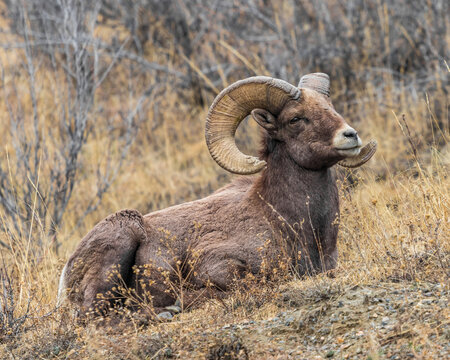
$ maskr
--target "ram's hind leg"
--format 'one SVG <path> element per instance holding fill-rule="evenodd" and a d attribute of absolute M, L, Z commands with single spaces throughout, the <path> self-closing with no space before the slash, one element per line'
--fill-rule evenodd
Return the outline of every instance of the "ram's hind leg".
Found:
<path fill-rule="evenodd" d="M 144 229 L 142 216 L 137 210 L 122 210 L 106 218 L 96 225 L 82 240 L 75 251 L 66 264 L 61 281 L 60 290 L 66 290 L 68 298 L 81 307 L 82 314 L 86 314 L 91 311 L 102 313 L 112 304 L 114 295 L 113 291 L 121 284 L 127 285 L 130 279 L 137 249 L 147 236 Z"/>

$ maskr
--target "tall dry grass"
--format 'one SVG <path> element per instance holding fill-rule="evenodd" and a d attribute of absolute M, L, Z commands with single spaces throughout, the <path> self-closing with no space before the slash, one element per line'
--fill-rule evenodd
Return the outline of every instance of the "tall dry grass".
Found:
<path fill-rule="evenodd" d="M 443 58 L 424 64 L 423 50 L 405 28 L 402 39 L 391 33 L 398 21 L 390 16 L 390 2 L 370 2 L 379 20 L 369 19 L 364 30 L 353 26 L 354 14 L 338 14 L 340 23 L 347 24 L 348 39 L 364 33 L 358 57 L 339 57 L 336 61 L 320 53 L 321 58 L 335 64 L 321 70 L 320 63 L 310 64 L 300 56 L 301 70 L 289 60 L 289 51 L 300 54 L 303 46 L 314 54 L 312 43 L 302 45 L 289 14 L 292 3 L 270 1 L 275 35 L 282 37 L 282 41 L 265 40 L 268 46 L 263 50 L 258 42 L 246 43 L 225 26 L 227 19 L 220 18 L 218 30 L 205 33 L 188 58 L 176 50 L 172 31 L 162 20 L 151 23 L 150 36 L 163 42 L 146 42 L 142 58 L 182 72 L 187 68 L 203 87 L 201 93 L 205 106 L 192 101 L 192 90 L 176 81 L 164 78 L 160 91 L 141 115 L 145 118 L 116 177 L 94 211 L 83 217 L 83 213 L 96 194 L 99 170 L 104 171 L 115 154 L 120 154 L 123 143 L 108 141 L 122 131 L 117 115 L 123 110 L 125 98 L 130 109 L 138 101 L 129 94 L 141 94 L 149 83 L 157 83 L 162 79 L 159 73 L 146 72 L 145 78 L 134 78 L 127 62 L 118 64 L 95 94 L 95 105 L 90 117 L 89 137 L 82 151 L 76 185 L 56 235 L 60 246 L 57 250 L 44 225 L 52 222 L 34 215 L 19 226 L 29 231 L 20 233 L 4 212 L 0 213 L 2 223 L 0 269 L 0 357 L 5 358 L 141 358 L 164 355 L 164 340 L 156 337 L 149 343 L 139 337 L 143 330 L 132 328 L 124 329 L 127 340 L 118 344 L 92 327 L 80 327 L 67 310 L 55 308 L 59 271 L 85 232 L 108 214 L 122 208 L 135 208 L 144 213 L 207 195 L 233 178 L 213 163 L 204 145 L 203 128 L 208 105 L 217 91 L 241 77 L 257 74 L 295 77 L 289 81 L 296 82 L 297 72 L 323 70 L 331 73 L 335 107 L 359 132 L 363 139 L 376 138 L 380 144 L 377 154 L 365 167 L 354 172 L 341 171 L 341 219 L 339 239 L 340 258 L 335 282 L 345 284 L 363 284 L 383 282 L 447 282 L 449 265 L 450 179 L 448 175 L 450 160 L 448 99 L 448 65 Z M 14 132 L 6 98 L 20 111 L 26 135 L 33 130 L 33 106 L 26 67 L 16 65 L 26 62 L 25 49 L 2 47 L 0 51 L 3 79 L 0 109 L 1 166 L 8 170 L 18 199 L 26 182 L 34 190 L 31 203 L 21 204 L 34 214 L 35 204 L 43 197 L 32 180 L 12 178 L 18 163 L 14 149 Z M 202 308 L 184 315 L 168 329 L 153 323 L 149 331 L 170 332 L 184 339 L 189 328 L 212 326 L 209 317 L 223 313 L 223 306 L 230 310 L 219 323 L 268 316 L 277 312 L 271 298 L 274 293 L 268 290 L 255 300 L 251 294 L 236 293 L 224 304 L 208 303 Z M 61 139 L 52 138 L 49 131 L 59 122 L 56 112 L 61 74 L 49 68 L 45 59 L 38 54 L 33 59 L 36 69 L 38 124 L 49 153 L 39 153 L 39 183 L 46 185 L 52 169 L 51 154 L 56 153 Z M 401 62 L 395 38 L 403 45 L 408 42 L 411 58 L 417 57 L 422 70 L 394 69 L 372 60 L 383 43 L 383 56 Z M 115 35 L 119 40 L 129 36 L 129 29 L 111 20 L 99 20 L 94 36 L 105 41 Z M 310 13 L 315 9 L 306 9 L 310 17 L 306 33 L 316 29 L 315 41 L 325 43 L 331 20 L 319 13 L 314 19 Z M 238 133 L 240 147 L 253 152 L 258 144 L 258 128 L 249 122 Z M 0 35 L 2 45 L 19 43 L 23 39 L 14 32 L 4 31 Z M 274 74 L 276 65 L 266 60 L 269 52 L 279 52 L 283 62 L 280 73 Z M 425 29 L 433 30 L 434 14 L 427 7 Z M 440 35 L 448 49 L 435 48 L 443 57 L 448 54 L 449 32 Z M 11 21 L 4 16 L 0 18 L 1 29 L 11 29 Z M 219 66 L 215 74 L 205 72 L 205 64 Z M 241 26 L 246 17 L 244 12 L 235 14 Z M 318 286 L 314 280 L 305 280 L 304 286 Z M 345 71 L 351 68 L 350 82 Z M 249 306 L 232 306 L 238 302 Z M 431 38 L 433 44 L 442 44 Z M 410 67 L 419 66 L 412 61 Z"/>

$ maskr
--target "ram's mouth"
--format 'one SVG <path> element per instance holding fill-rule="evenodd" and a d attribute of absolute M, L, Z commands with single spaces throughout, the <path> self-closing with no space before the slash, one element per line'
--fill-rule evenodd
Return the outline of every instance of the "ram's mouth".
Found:
<path fill-rule="evenodd" d="M 353 145 L 355 146 L 340 147 L 335 149 L 340 150 L 347 150 L 360 149 L 361 147 L 361 145 Z"/>
<path fill-rule="evenodd" d="M 361 150 L 362 142 L 356 131 L 345 123 L 336 133 L 333 139 L 333 145 L 336 150 L 341 156 L 348 157 L 353 157 L 359 155 Z"/>
<path fill-rule="evenodd" d="M 347 157 L 351 157 L 359 155 L 359 154 L 361 150 L 361 145 L 356 145 L 354 146 L 344 147 L 336 148 L 336 149 L 339 153 L 339 154 L 343 155 Z"/>

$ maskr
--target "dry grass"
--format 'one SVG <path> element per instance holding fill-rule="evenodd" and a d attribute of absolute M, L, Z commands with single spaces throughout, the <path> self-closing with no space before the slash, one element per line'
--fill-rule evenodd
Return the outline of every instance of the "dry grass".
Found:
<path fill-rule="evenodd" d="M 39 231 L 39 220 L 27 223 L 29 234 L 13 240 L 10 233 L 0 232 L 0 240 L 10 248 L 1 247 L 0 269 L 0 358 L 23 359 L 129 359 L 188 358 L 228 359 L 241 358 L 321 358 L 326 357 L 374 359 L 392 357 L 442 358 L 449 355 L 448 309 L 438 306 L 440 299 L 448 299 L 448 284 L 450 253 L 450 156 L 448 104 L 448 88 L 439 79 L 446 64 L 440 64 L 440 68 L 428 75 L 437 79 L 430 94 L 403 85 L 387 73 L 369 77 L 354 96 L 361 101 L 335 104 L 338 111 L 359 130 L 363 139 L 376 138 L 379 143 L 378 153 L 363 169 L 350 173 L 342 171 L 341 194 L 341 219 L 339 239 L 339 265 L 332 279 L 322 275 L 312 279 L 296 279 L 291 276 L 263 287 L 253 286 L 246 290 L 238 289 L 226 299 L 207 302 L 198 309 L 177 315 L 170 323 L 152 323 L 142 328 L 136 320 L 110 329 L 78 324 L 69 307 L 55 308 L 59 272 L 67 258 L 86 231 L 109 213 L 128 206 L 146 212 L 205 196 L 230 180 L 232 176 L 219 169 L 210 158 L 203 140 L 203 129 L 207 108 L 189 103 L 191 92 L 166 86 L 158 105 L 161 111 L 147 110 L 148 121 L 142 125 L 119 174 L 97 210 L 86 217 L 80 227 L 73 227 L 95 191 L 96 169 L 106 163 L 104 125 L 122 106 L 120 91 L 103 89 L 95 96 L 107 111 L 95 114 L 98 120 L 83 152 L 82 171 L 57 236 L 62 245 L 58 254 L 42 230 L 43 251 L 36 258 L 33 254 L 32 232 Z M 43 110 L 39 119 L 43 131 L 53 126 L 53 86 L 57 85 L 56 75 L 41 64 L 37 83 L 41 85 L 37 101 Z M 398 307 L 398 326 L 385 331 L 375 326 L 368 328 L 367 316 L 383 317 L 383 309 L 370 308 L 372 299 L 380 296 L 391 299 Z M 225 57 L 251 72 L 268 73 L 261 60 L 242 53 L 238 48 L 222 42 Z M 15 166 L 9 122 L 2 115 L 1 124 L 2 162 Z M 327 332 L 320 333 L 340 309 L 340 300 L 352 313 L 358 309 L 360 313 Z M 24 115 L 31 112 L 31 102 L 27 97 L 27 76 L 23 74 L 15 78 Z M 149 44 L 149 60 L 165 62 L 169 57 L 170 66 L 176 67 L 178 58 L 168 50 L 153 49 Z M 258 134 L 253 124 L 248 124 L 239 135 L 243 147 L 252 148 L 257 142 Z M 0 51 L 0 60 L 5 68 L 23 59 L 23 50 Z M 119 65 L 109 79 L 108 89 L 118 89 L 129 81 Z M 45 182 L 52 165 L 43 160 L 40 181 Z M 436 305 L 424 308 L 421 304 L 427 291 Z M 215 60 L 211 43 L 204 43 L 205 55 Z M 14 233 L 14 228 L 7 217 L 0 213 L 0 221 Z M 0 99 L 0 115 L 7 112 L 3 93 Z M 283 322 L 270 328 L 268 319 L 280 318 Z M 336 77 L 335 84 L 341 89 L 345 79 Z M 112 144 L 111 152 L 120 152 L 120 144 Z M 107 36 L 109 29 L 99 29 L 99 36 Z M 382 94 L 376 86 L 381 80 L 384 84 Z M 224 75 L 223 86 L 233 81 Z M 317 339 L 312 339 L 312 327 L 317 333 Z M 146 87 L 136 82 L 137 89 Z"/>

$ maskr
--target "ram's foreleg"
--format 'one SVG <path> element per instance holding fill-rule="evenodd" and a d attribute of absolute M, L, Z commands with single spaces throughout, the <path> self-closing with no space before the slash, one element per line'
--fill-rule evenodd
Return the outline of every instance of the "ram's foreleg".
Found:
<path fill-rule="evenodd" d="M 120 301 L 116 290 L 122 285 L 128 285 L 135 259 L 135 255 L 139 246 L 146 238 L 142 216 L 137 210 L 122 210 L 106 218 L 96 225 L 82 240 L 73 254 L 68 261 L 61 275 L 59 294 L 59 303 L 64 294 L 73 302 L 80 306 L 82 314 L 86 314 L 92 311 L 99 313 L 104 312 L 115 301 Z"/>

